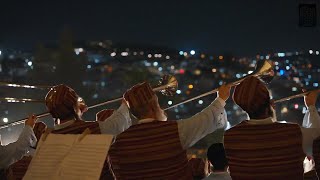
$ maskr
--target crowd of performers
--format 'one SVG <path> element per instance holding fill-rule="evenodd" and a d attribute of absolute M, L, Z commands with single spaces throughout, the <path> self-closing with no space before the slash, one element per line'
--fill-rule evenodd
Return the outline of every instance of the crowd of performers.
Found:
<path fill-rule="evenodd" d="M 227 117 L 224 107 L 230 95 L 231 86 L 222 85 L 217 93 L 217 97 L 209 106 L 190 118 L 178 120 L 168 120 L 164 111 L 160 108 L 157 95 L 153 91 L 149 83 L 145 82 L 134 86 L 125 92 L 121 106 L 116 110 L 105 109 L 96 114 L 96 121 L 86 121 L 81 117 L 87 110 L 85 103 L 73 89 L 65 85 L 58 85 L 52 88 L 45 97 L 46 105 L 53 118 L 55 124 L 49 133 L 64 134 L 80 134 L 88 127 L 93 134 L 114 134 L 114 139 L 107 156 L 100 179 L 232 179 L 248 180 L 253 179 L 287 180 L 300 179 L 317 179 L 317 170 L 320 176 L 320 117 L 315 106 L 317 98 L 317 92 L 311 92 L 305 96 L 305 103 L 307 111 L 303 120 L 303 127 L 293 123 L 280 123 L 277 119 L 269 91 L 264 83 L 256 77 L 250 76 L 236 86 L 232 97 L 234 102 L 247 112 L 249 118 L 225 131 L 223 143 L 212 144 L 207 152 L 208 159 L 187 159 L 186 150 L 207 135 L 218 129 L 225 128 L 227 124 Z M 23 130 L 17 141 L 0 148 L 0 157 L 1 178 L 14 179 L 22 179 L 27 169 L 39 139 L 43 133 L 49 129 L 43 122 L 36 122 L 37 117 L 31 115 L 26 122 Z"/>

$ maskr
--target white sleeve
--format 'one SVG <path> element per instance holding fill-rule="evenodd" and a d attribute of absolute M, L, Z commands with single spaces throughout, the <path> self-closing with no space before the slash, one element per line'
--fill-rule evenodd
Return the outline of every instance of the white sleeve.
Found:
<path fill-rule="evenodd" d="M 214 101 L 206 108 L 200 112 L 190 118 L 185 119 L 177 121 L 178 125 L 178 129 L 181 143 L 183 148 L 186 149 L 190 147 L 205 136 L 213 132 L 217 129 L 223 128 L 226 126 L 227 122 L 227 116 L 224 108 L 225 104 L 225 101 L 218 97 L 215 101 Z"/>
<path fill-rule="evenodd" d="M 29 126 L 25 126 L 17 141 L 9 144 L 5 146 L 0 146 L 0 169 L 6 168 L 15 162 L 21 159 L 23 156 L 27 154 L 30 147 L 35 145 L 37 141 L 32 128 Z"/>
<path fill-rule="evenodd" d="M 131 121 L 131 120 L 128 107 L 124 104 L 120 104 L 122 105 L 109 117 L 106 120 L 97 122 L 99 123 L 100 130 L 102 134 L 106 134 L 117 135 L 121 133 L 130 127 L 132 122 Z"/>
<path fill-rule="evenodd" d="M 320 117 L 315 106 L 309 106 L 307 110 L 303 119 L 303 121 L 302 126 L 306 128 L 320 128 Z"/>
<path fill-rule="evenodd" d="M 313 141 L 320 136 L 320 128 L 307 128 L 301 127 L 302 134 L 303 138 L 303 149 L 306 154 L 307 155 L 312 156 Z"/>

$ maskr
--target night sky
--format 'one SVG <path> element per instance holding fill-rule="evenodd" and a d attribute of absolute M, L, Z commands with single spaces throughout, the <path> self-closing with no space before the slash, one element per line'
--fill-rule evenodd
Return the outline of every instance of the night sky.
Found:
<path fill-rule="evenodd" d="M 36 42 L 51 42 L 57 40 L 62 29 L 66 26 L 72 29 L 75 40 L 93 40 L 108 39 L 118 42 L 143 43 L 162 45 L 184 50 L 196 49 L 216 53 L 232 53 L 242 55 L 277 51 L 314 49 L 319 48 L 320 37 L 319 25 L 315 28 L 304 28 L 298 27 L 298 5 L 304 1 L 292 0 L 271 0 L 267 1 L 249 0 L 245 1 L 233 0 L 216 1 L 212 0 L 201 0 L 189 2 L 185 1 L 164 0 L 158 1 L 151 0 L 147 1 L 132 0 L 122 1 L 94 0 L 81 1 L 66 0 L 62 1 L 45 1 L 38 2 L 24 1 L 16 2 L 12 1 L 1 2 L 0 19 L 0 45 L 4 47 L 27 48 L 32 49 Z"/>

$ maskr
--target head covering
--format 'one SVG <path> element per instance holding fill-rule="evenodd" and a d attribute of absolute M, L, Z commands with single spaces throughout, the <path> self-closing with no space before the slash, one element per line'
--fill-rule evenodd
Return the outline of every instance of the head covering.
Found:
<path fill-rule="evenodd" d="M 50 90 L 47 94 L 45 98 L 47 108 L 51 114 L 53 118 L 65 119 L 66 118 L 72 113 L 74 113 L 74 108 L 77 104 L 79 96 L 77 94 L 73 89 L 65 85 L 61 84 L 51 88 Z"/>
<path fill-rule="evenodd" d="M 124 97 L 128 105 L 130 110 L 134 116 L 138 116 L 144 113 L 145 113 L 145 109 L 147 108 L 155 112 L 158 107 L 157 106 L 157 97 L 153 90 L 152 89 L 150 84 L 146 82 L 142 83 L 141 83 L 134 86 L 130 89 L 124 94 Z"/>
<path fill-rule="evenodd" d="M 112 109 L 106 109 L 99 111 L 96 115 L 96 121 L 104 121 L 113 114 L 114 110 Z"/>
<path fill-rule="evenodd" d="M 251 113 L 253 113 L 257 111 L 264 110 L 263 108 L 268 107 L 270 104 L 270 97 L 269 92 L 267 88 L 263 82 L 256 77 L 252 76 L 248 77 L 244 80 L 238 85 L 236 87 L 233 94 L 233 98 L 234 102 L 238 105 L 245 111 L 250 114 Z"/>

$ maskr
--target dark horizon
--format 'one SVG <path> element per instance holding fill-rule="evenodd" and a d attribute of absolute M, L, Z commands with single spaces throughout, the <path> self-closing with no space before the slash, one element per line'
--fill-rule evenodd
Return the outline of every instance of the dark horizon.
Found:
<path fill-rule="evenodd" d="M 28 49 L 33 49 L 38 42 L 45 44 L 58 41 L 60 32 L 67 26 L 72 30 L 75 40 L 111 40 L 115 42 L 142 44 L 149 44 L 157 46 L 164 46 L 181 50 L 195 50 L 217 54 L 228 53 L 239 55 L 253 55 L 262 53 L 316 49 L 320 48 L 319 44 L 320 38 L 319 25 L 311 28 L 299 27 L 299 18 L 298 7 L 303 1 L 291 0 L 261 2 L 252 0 L 244 3 L 232 0 L 216 3 L 211 1 L 195 2 L 172 2 L 168 1 L 154 2 L 145 1 L 133 2 L 117 2 L 113 1 L 107 2 L 91 1 L 87 3 L 80 1 L 50 2 L 25 2 L 21 3 L 8 1 L 3 3 L 3 9 L 1 13 L 0 45 L 4 47 Z"/>

